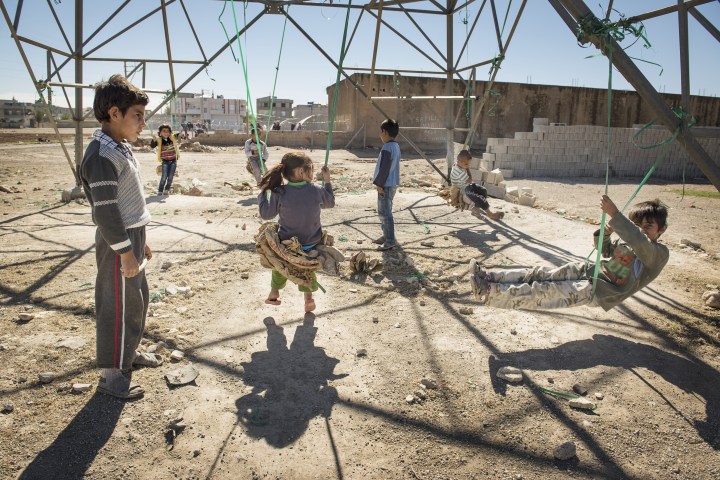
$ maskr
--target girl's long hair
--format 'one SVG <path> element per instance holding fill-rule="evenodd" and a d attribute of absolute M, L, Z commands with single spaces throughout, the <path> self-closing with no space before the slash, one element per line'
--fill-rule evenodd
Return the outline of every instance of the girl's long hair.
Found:
<path fill-rule="evenodd" d="M 259 185 L 262 192 L 269 190 L 272 192 L 277 192 L 279 187 L 285 184 L 283 180 L 292 181 L 297 181 L 298 179 L 293 177 L 293 173 L 300 167 L 307 177 L 311 178 L 313 169 L 313 165 L 312 161 L 304 152 L 298 151 L 286 153 L 282 158 L 281 162 L 268 170 L 262 179 Z"/>

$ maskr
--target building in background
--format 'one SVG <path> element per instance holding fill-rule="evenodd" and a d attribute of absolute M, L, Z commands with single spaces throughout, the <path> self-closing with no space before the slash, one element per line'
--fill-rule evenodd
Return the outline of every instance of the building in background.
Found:
<path fill-rule="evenodd" d="M 24 102 L 20 102 L 13 98 L 10 100 L 5 99 L 0 101 L 0 128 L 21 128 L 30 127 L 32 122 L 34 125 L 34 118 L 35 104 Z"/>
<path fill-rule="evenodd" d="M 227 99 L 222 95 L 209 94 L 204 93 L 198 94 L 179 94 L 177 98 L 170 102 L 170 110 L 171 122 L 174 129 L 179 130 L 182 123 L 190 121 L 194 124 L 201 124 L 211 130 L 233 130 L 244 131 L 247 112 L 245 99 Z"/>
<path fill-rule="evenodd" d="M 308 104 L 302 104 L 296 105 L 293 111 L 293 118 L 295 122 L 302 125 L 302 128 L 308 130 L 328 130 L 328 106 L 311 102 L 306 103 Z"/>
<path fill-rule="evenodd" d="M 275 122 L 279 122 L 281 123 L 288 119 L 292 118 L 293 114 L 293 100 L 289 99 L 275 98 L 271 109 L 271 96 L 258 98 L 256 101 L 256 112 L 258 123 L 266 126 L 270 126 Z M 272 113 L 272 118 L 268 117 Z"/>

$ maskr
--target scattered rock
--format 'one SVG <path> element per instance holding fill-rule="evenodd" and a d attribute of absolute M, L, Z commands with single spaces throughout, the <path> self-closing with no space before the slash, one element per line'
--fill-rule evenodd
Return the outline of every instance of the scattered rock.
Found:
<path fill-rule="evenodd" d="M 425 400 L 427 397 L 427 395 L 425 391 L 421 389 L 420 389 L 415 392 L 414 391 L 414 396 L 420 400 Z"/>
<path fill-rule="evenodd" d="M 703 301 L 705 302 L 705 306 L 717 309 L 720 309 L 720 290 L 707 290 L 702 296 Z"/>
<path fill-rule="evenodd" d="M 396 328 L 400 328 L 401 326 L 401 324 L 399 323 L 395 323 L 394 326 Z"/>
<path fill-rule="evenodd" d="M 147 347 L 146 350 L 147 353 L 155 353 L 157 350 L 159 346 L 156 344 L 152 344 Z"/>
<path fill-rule="evenodd" d="M 563 461 L 568 460 L 576 456 L 576 445 L 572 442 L 566 442 L 556 448 L 553 453 L 554 457 L 559 460 Z"/>
<path fill-rule="evenodd" d="M 359 357 L 366 357 L 367 355 L 367 350 L 363 348 L 364 349 L 358 349 L 356 352 L 356 356 Z"/>
<path fill-rule="evenodd" d="M 184 357 L 184 352 L 183 352 L 179 350 L 173 350 L 170 355 L 170 359 L 173 361 L 181 361 Z"/>
<path fill-rule="evenodd" d="M 681 239 L 680 244 L 696 250 L 701 250 L 702 248 L 700 243 L 695 242 L 688 239 Z"/>
<path fill-rule="evenodd" d="M 426 302 L 423 300 L 422 299 L 419 303 L 420 306 L 426 306 Z"/>
<path fill-rule="evenodd" d="M 175 309 L 177 314 L 183 314 L 187 312 L 188 311 L 188 307 L 182 306 L 180 307 L 178 307 Z"/>
<path fill-rule="evenodd" d="M 523 375 L 521 370 L 514 367 L 507 366 L 499 369 L 496 376 L 511 383 L 518 383 L 523 381 Z"/>
<path fill-rule="evenodd" d="M 171 268 L 173 264 L 172 262 L 168 261 L 164 261 L 161 265 L 161 270 L 167 270 Z"/>
<path fill-rule="evenodd" d="M 512 335 L 516 335 L 517 333 L 517 332 L 516 328 L 512 327 L 510 332 Z"/>
<path fill-rule="evenodd" d="M 165 292 L 169 295 L 175 295 L 178 293 L 178 289 L 176 285 L 172 284 L 170 284 L 165 288 Z"/>
<path fill-rule="evenodd" d="M 570 399 L 569 404 L 571 407 L 584 410 L 593 410 L 596 408 L 596 404 L 590 400 L 583 397 L 574 399 Z"/>
<path fill-rule="evenodd" d="M 3 402 L 1 413 L 7 414 L 13 412 L 15 408 L 14 403 L 10 401 L 5 401 L 7 402 Z"/>
<path fill-rule="evenodd" d="M 566 215 L 567 211 L 563 209 L 557 209 L 556 212 L 557 214 L 562 215 Z"/>
<path fill-rule="evenodd" d="M 459 313 L 465 315 L 470 315 L 474 313 L 474 309 L 472 307 L 468 307 L 464 306 L 459 308 Z"/>
<path fill-rule="evenodd" d="M 574 384 L 572 388 L 574 392 L 578 394 L 579 395 L 583 396 L 587 395 L 588 392 L 586 388 L 580 384 Z"/>
<path fill-rule="evenodd" d="M 357 290 L 358 289 L 353 288 L 349 289 L 349 292 L 352 293 L 356 293 L 359 291 Z"/>
<path fill-rule="evenodd" d="M 35 318 L 35 314 L 25 312 L 21 312 L 18 316 L 18 320 L 23 322 L 27 322 Z"/>
<path fill-rule="evenodd" d="M 88 392 L 91 388 L 91 384 L 81 383 L 77 383 L 72 385 L 72 392 L 75 393 L 83 393 Z"/>
<path fill-rule="evenodd" d="M 405 401 L 409 404 L 413 404 L 416 400 L 416 397 L 413 395 L 408 395 L 405 397 Z"/>
<path fill-rule="evenodd" d="M 603 400 L 604 398 L 604 394 L 600 392 L 596 392 L 595 395 L 594 395 L 597 400 Z"/>
<path fill-rule="evenodd" d="M 245 272 L 242 272 L 240 275 L 241 279 L 249 279 L 249 273 Z"/>
<path fill-rule="evenodd" d="M 432 241 L 424 241 L 420 242 L 421 247 L 422 246 L 429 247 L 433 247 L 435 243 Z"/>
<path fill-rule="evenodd" d="M 179 369 L 167 372 L 165 375 L 166 382 L 170 385 L 174 386 L 178 386 L 188 384 L 195 381 L 199 374 L 199 373 L 191 364 L 187 364 L 186 366 Z"/>
<path fill-rule="evenodd" d="M 53 372 L 43 372 L 38 375 L 40 383 L 45 384 L 51 383 L 55 378 L 56 376 L 57 375 Z"/>
<path fill-rule="evenodd" d="M 379 318 L 377 317 L 373 317 L 372 319 L 373 323 L 379 323 Z"/>
<path fill-rule="evenodd" d="M 435 389 L 439 388 L 437 383 L 434 379 L 428 378 L 426 377 L 421 380 L 421 386 L 428 389 Z"/>
<path fill-rule="evenodd" d="M 71 350 L 77 350 L 84 347 L 87 343 L 85 339 L 79 337 L 73 336 L 75 337 L 69 337 L 59 342 L 56 346 L 56 348 L 67 348 Z"/>

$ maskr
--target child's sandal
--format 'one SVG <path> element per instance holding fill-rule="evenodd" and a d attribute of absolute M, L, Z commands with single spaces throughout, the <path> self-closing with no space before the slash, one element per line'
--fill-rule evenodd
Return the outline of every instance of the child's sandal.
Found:
<path fill-rule="evenodd" d="M 310 299 L 308 302 L 306 299 L 305 304 L 305 312 L 308 313 L 313 311 L 316 309 L 316 305 L 314 299 Z"/>
<path fill-rule="evenodd" d="M 277 298 L 267 298 L 264 303 L 270 305 L 277 306 L 281 305 L 281 301 L 278 296 Z"/>

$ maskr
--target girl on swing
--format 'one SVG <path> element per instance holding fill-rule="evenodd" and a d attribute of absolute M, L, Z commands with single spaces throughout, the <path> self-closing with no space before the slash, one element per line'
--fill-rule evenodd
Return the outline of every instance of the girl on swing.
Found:
<path fill-rule="evenodd" d="M 658 200 L 642 202 L 634 205 L 626 218 L 607 195 L 602 195 L 599 208 L 611 218 L 605 229 L 601 253 L 607 260 L 601 261 L 594 298 L 593 291 L 594 265 L 584 261 L 569 263 L 555 268 L 539 267 L 489 272 L 480 267 L 474 259 L 470 261 L 470 283 L 476 299 L 489 306 L 507 309 L 551 309 L 584 305 L 599 306 L 608 311 L 646 286 L 658 276 L 669 260 L 669 249 L 657 241 L 667 228 L 667 207 Z M 621 239 L 611 243 L 610 236 L 614 231 Z M 595 245 L 598 245 L 599 229 L 595 233 Z"/>
<path fill-rule="evenodd" d="M 313 162 L 305 153 L 297 151 L 284 154 L 280 163 L 269 170 L 259 183 L 260 191 L 258 196 L 259 214 L 263 220 L 270 220 L 279 215 L 278 237 L 282 241 L 297 237 L 304 251 L 308 251 L 320 243 L 322 238 L 322 226 L 320 220 L 321 209 L 334 207 L 335 200 L 328 166 L 322 166 L 323 187 L 313 183 Z M 269 293 L 265 303 L 271 305 L 280 305 L 280 290 L 284 288 L 288 279 L 273 268 Z M 314 272 L 310 288 L 298 284 L 298 289 L 304 293 L 305 312 L 312 312 L 316 307 L 312 293 L 319 288 Z M 265 195 L 269 189 L 272 195 Z"/>

